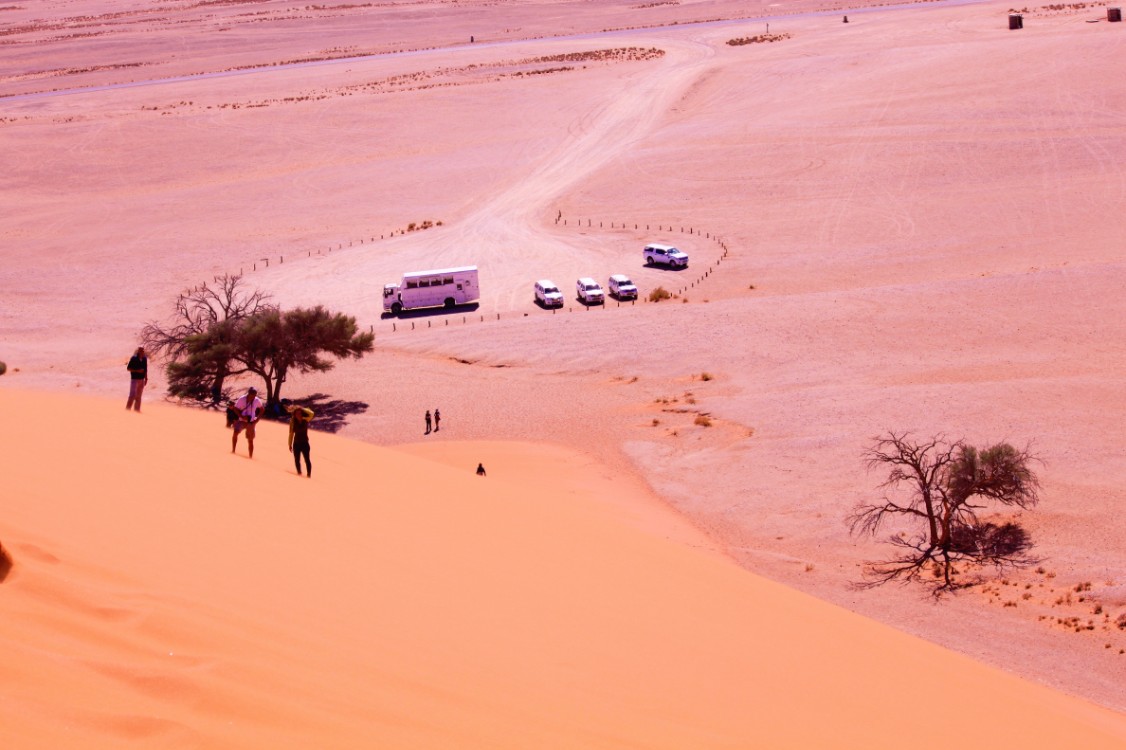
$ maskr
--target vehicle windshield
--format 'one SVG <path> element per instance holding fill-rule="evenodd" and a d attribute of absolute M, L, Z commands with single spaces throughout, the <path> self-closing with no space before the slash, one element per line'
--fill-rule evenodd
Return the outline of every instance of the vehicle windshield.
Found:
<path fill-rule="evenodd" d="M 544 287 L 544 294 L 558 294 L 559 290 L 555 287 Z"/>
<path fill-rule="evenodd" d="M 628 279 L 622 279 L 617 282 L 619 287 L 624 287 L 634 285 L 632 281 Z"/>
<path fill-rule="evenodd" d="M 599 290 L 599 289 L 598 285 L 594 284 L 589 284 L 591 285 L 586 285 L 585 289 L 589 291 L 595 291 Z"/>

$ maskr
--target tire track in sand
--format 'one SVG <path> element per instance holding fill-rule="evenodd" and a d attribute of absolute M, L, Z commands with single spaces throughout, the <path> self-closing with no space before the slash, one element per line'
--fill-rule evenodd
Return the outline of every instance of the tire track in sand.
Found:
<path fill-rule="evenodd" d="M 608 165 L 656 129 L 670 109 L 712 65 L 715 50 L 707 44 L 664 39 L 660 44 L 667 54 L 654 64 L 622 78 L 619 86 L 595 92 L 577 108 L 566 139 L 542 157 L 526 162 L 521 176 L 482 200 L 480 206 L 447 235 L 423 252 L 422 266 L 439 267 L 464 263 L 468 247 L 474 263 L 490 266 L 490 289 L 511 291 L 528 285 L 519 283 L 535 276 L 535 270 L 543 266 L 543 255 L 552 248 L 563 254 L 568 250 L 559 240 L 540 228 L 536 218 L 558 197 Z M 488 309 L 510 309 L 514 300 L 502 299 L 500 291 L 482 301 Z"/>

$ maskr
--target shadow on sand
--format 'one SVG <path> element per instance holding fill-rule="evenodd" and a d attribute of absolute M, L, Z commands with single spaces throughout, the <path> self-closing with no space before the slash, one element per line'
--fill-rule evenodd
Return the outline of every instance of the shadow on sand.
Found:
<path fill-rule="evenodd" d="M 3 583 L 11 570 L 13 564 L 12 560 L 4 548 L 2 544 L 0 544 L 0 583 Z"/>
<path fill-rule="evenodd" d="M 384 312 L 380 315 L 382 320 L 394 319 L 405 320 L 464 314 L 476 312 L 480 306 L 477 302 L 455 306 L 451 308 L 440 307 L 422 308 L 411 310 L 405 310 L 396 315 L 389 312 Z"/>
<path fill-rule="evenodd" d="M 291 404 L 311 409 L 316 415 L 310 426 L 313 429 L 333 433 L 337 432 L 346 425 L 348 416 L 365 412 L 370 407 L 367 403 L 360 401 L 349 401 L 331 398 L 328 394 L 317 393 L 304 397 L 291 400 Z"/>

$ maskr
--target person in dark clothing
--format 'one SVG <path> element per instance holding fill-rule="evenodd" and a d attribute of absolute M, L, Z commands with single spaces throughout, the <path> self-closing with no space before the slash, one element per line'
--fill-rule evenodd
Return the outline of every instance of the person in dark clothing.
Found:
<path fill-rule="evenodd" d="M 143 347 L 138 347 L 126 366 L 130 374 L 130 389 L 126 409 L 133 409 L 140 412 L 143 389 L 147 383 L 147 357 Z"/>
<path fill-rule="evenodd" d="M 425 414 L 425 434 L 430 434 L 432 431 L 432 420 L 431 413 L 428 409 Z"/>
<path fill-rule="evenodd" d="M 486 471 L 484 467 L 483 468 L 483 463 L 479 463 L 476 472 L 478 476 L 486 476 Z"/>
<path fill-rule="evenodd" d="M 294 455 L 295 467 L 298 475 L 302 475 L 301 464 L 301 457 L 304 457 L 307 477 L 311 478 L 311 468 L 309 434 L 309 424 L 314 416 L 314 412 L 306 407 L 295 406 L 290 408 L 291 417 L 289 435 L 289 446 Z"/>
<path fill-rule="evenodd" d="M 434 430 L 435 432 L 439 431 L 440 427 L 440 411 L 436 408 L 433 415 L 434 421 Z"/>

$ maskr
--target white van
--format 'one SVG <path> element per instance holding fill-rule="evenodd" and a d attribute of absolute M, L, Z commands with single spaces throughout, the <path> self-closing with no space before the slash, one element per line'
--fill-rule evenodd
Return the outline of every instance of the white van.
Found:
<path fill-rule="evenodd" d="M 577 280 L 576 285 L 577 295 L 579 300 L 588 305 L 595 304 L 602 304 L 604 301 L 604 294 L 602 289 L 599 284 L 589 277 L 584 277 Z"/>
<path fill-rule="evenodd" d="M 622 274 L 610 275 L 608 287 L 609 294 L 619 300 L 637 299 L 638 291 L 636 287 L 628 277 Z"/>
<path fill-rule="evenodd" d="M 564 304 L 564 297 L 555 284 L 549 280 L 544 279 L 536 282 L 534 289 L 534 300 L 546 307 L 562 307 Z"/>
<path fill-rule="evenodd" d="M 383 310 L 396 314 L 409 309 L 443 306 L 450 309 L 457 305 L 473 302 L 479 300 L 478 270 L 476 266 L 461 267 L 408 273 L 404 274 L 400 284 L 385 284 L 383 292 Z"/>
<path fill-rule="evenodd" d="M 645 246 L 643 251 L 644 261 L 647 266 L 662 265 L 669 267 L 688 267 L 688 255 L 671 245 L 652 243 Z"/>

